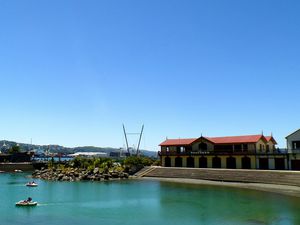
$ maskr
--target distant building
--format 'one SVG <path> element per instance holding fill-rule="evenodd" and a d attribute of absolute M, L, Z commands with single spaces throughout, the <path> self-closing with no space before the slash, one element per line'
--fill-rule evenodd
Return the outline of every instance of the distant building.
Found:
<path fill-rule="evenodd" d="M 224 137 L 204 137 L 184 139 L 168 139 L 160 144 L 161 150 L 159 154 L 163 167 L 180 167 L 203 168 L 217 168 L 240 169 L 273 169 L 284 170 L 289 168 L 288 156 L 286 151 L 278 151 L 276 147 L 277 143 L 273 136 L 265 136 L 261 134 L 257 135 L 232 136 Z"/>
<path fill-rule="evenodd" d="M 76 152 L 78 153 L 70 154 L 67 156 L 76 157 L 78 156 L 90 158 L 91 157 L 104 157 L 102 158 L 108 157 L 108 154 L 104 152 Z"/>
<path fill-rule="evenodd" d="M 109 156 L 112 158 L 118 159 L 121 158 L 129 157 L 130 155 L 130 153 L 129 152 L 121 151 L 116 152 L 116 151 L 114 152 L 110 152 Z"/>
<path fill-rule="evenodd" d="M 110 155 L 109 156 L 113 158 L 120 158 L 121 154 L 120 152 L 110 152 Z"/>

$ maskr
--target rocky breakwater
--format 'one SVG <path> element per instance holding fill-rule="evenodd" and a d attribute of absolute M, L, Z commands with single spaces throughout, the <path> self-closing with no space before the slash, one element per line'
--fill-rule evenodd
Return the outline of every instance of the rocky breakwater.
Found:
<path fill-rule="evenodd" d="M 66 169 L 48 168 L 50 169 L 45 169 L 37 170 L 33 172 L 32 177 L 46 180 L 57 181 L 100 181 L 109 180 L 122 179 L 126 179 L 130 176 L 126 173 L 122 171 L 104 171 L 98 168 L 93 169 L 95 170 L 90 171 L 85 169 L 71 168 Z"/>

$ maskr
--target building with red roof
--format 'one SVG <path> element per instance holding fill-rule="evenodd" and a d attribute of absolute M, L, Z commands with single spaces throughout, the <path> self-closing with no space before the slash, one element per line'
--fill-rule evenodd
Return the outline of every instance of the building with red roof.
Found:
<path fill-rule="evenodd" d="M 255 135 L 229 136 L 221 137 L 211 137 L 201 136 L 197 138 L 189 138 L 167 139 L 160 144 L 161 150 L 159 154 L 161 158 L 162 166 L 173 167 L 185 167 L 208 168 L 224 168 L 233 169 L 237 168 L 242 169 L 286 169 L 288 165 L 286 155 L 278 151 L 276 148 L 277 143 L 273 136 L 265 136 L 262 134 L 257 134 Z"/>

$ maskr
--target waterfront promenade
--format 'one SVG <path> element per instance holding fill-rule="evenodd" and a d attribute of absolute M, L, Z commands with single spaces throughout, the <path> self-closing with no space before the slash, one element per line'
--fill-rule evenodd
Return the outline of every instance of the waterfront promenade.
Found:
<path fill-rule="evenodd" d="M 145 167 L 144 169 L 137 173 L 137 177 L 141 177 L 144 179 L 150 179 L 171 182 L 210 185 L 218 185 L 253 189 L 273 192 L 295 196 L 300 197 L 300 171 L 285 171 L 263 170 L 259 170 L 217 169 L 183 168 L 150 167 Z"/>

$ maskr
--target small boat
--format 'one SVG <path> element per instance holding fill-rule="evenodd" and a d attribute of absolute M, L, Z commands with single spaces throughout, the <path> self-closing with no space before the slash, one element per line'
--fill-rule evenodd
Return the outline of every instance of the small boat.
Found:
<path fill-rule="evenodd" d="M 18 202 L 17 201 L 16 206 L 36 206 L 37 204 L 37 202 L 22 200 Z"/>
<path fill-rule="evenodd" d="M 15 168 L 14 172 L 20 173 L 24 172 L 22 170 L 16 169 Z"/>
<path fill-rule="evenodd" d="M 36 187 L 39 185 L 37 183 L 33 182 L 29 182 L 25 184 L 27 185 L 25 186 L 32 187 Z"/>

